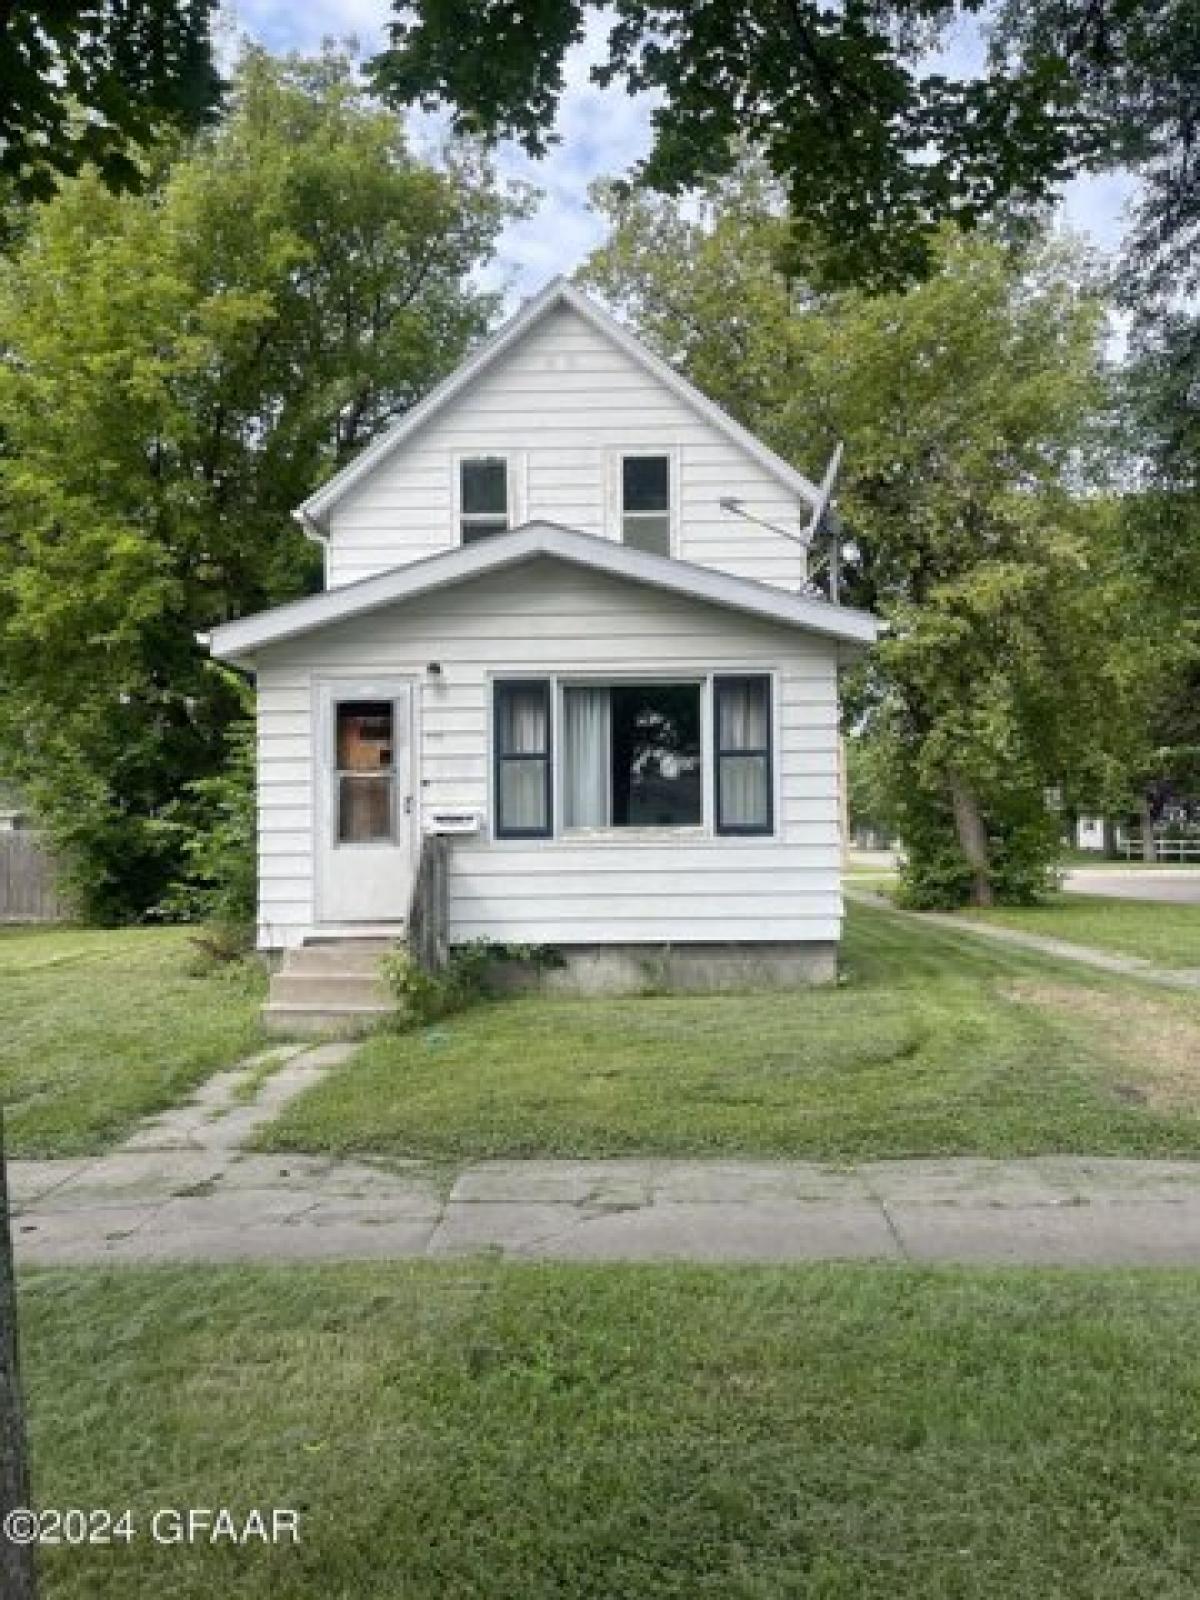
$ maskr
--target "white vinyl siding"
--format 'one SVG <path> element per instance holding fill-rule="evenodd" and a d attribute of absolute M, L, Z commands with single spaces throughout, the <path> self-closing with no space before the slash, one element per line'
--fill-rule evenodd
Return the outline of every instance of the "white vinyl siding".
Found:
<path fill-rule="evenodd" d="M 671 457 L 675 551 L 678 558 L 764 582 L 797 588 L 805 575 L 804 550 L 794 539 L 720 509 L 722 497 L 737 498 L 754 517 L 798 534 L 807 521 L 808 508 L 758 461 L 574 311 L 564 306 L 548 314 L 469 387 L 386 457 L 331 512 L 327 583 L 334 588 L 457 545 L 455 463 L 466 455 L 508 455 L 514 484 L 514 521 L 545 520 L 611 539 L 621 538 L 619 466 L 622 453 Z"/>
<path fill-rule="evenodd" d="M 258 665 L 260 749 L 261 945 L 293 944 L 314 931 L 312 848 L 313 792 L 312 714 L 318 680 L 412 673 L 420 694 L 419 805 L 425 814 L 436 808 L 478 807 L 489 821 L 484 833 L 452 841 L 449 897 L 452 939 L 545 943 L 836 940 L 841 922 L 836 645 L 811 635 L 626 582 L 541 560 L 263 650 Z M 565 680 L 706 677 L 712 673 L 771 673 L 773 685 L 775 835 L 732 839 L 689 830 L 680 839 L 616 829 L 608 837 L 501 840 L 492 837 L 491 705 L 493 681 L 553 675 Z"/>

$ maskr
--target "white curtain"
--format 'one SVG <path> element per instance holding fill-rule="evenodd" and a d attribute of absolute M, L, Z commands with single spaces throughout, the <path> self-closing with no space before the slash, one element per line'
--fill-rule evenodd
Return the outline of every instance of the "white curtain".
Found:
<path fill-rule="evenodd" d="M 548 698 L 540 687 L 525 689 L 512 686 L 500 698 L 500 817 L 505 828 L 519 830 L 539 829 L 546 826 L 546 763 L 545 758 L 549 749 Z"/>
<path fill-rule="evenodd" d="M 511 688 L 506 691 L 501 702 L 501 750 L 504 755 L 545 754 L 548 744 L 546 722 L 546 696 L 540 688 L 523 689 Z"/>
<path fill-rule="evenodd" d="M 521 830 L 543 828 L 546 822 L 546 795 L 545 764 L 542 760 L 531 759 L 527 760 L 507 760 L 502 763 L 500 777 L 500 814 L 504 828 Z"/>
<path fill-rule="evenodd" d="M 719 743 L 722 751 L 751 750 L 764 750 L 768 744 L 766 687 L 761 681 L 724 683 L 720 685 Z"/>
<path fill-rule="evenodd" d="M 767 688 L 763 681 L 723 683 L 719 686 L 718 727 L 721 756 L 719 762 L 719 809 L 721 824 L 728 828 L 763 828 L 768 822 L 768 760 L 765 754 L 728 754 L 737 751 L 765 751 L 769 745 Z"/>
<path fill-rule="evenodd" d="M 611 718 L 609 689 L 570 687 L 564 690 L 563 703 L 564 728 L 563 813 L 565 827 L 602 827 L 610 824 L 610 758 Z"/>

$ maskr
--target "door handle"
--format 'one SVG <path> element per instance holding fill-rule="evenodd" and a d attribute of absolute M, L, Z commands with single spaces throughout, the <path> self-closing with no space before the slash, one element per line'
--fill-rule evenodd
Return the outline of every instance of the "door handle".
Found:
<path fill-rule="evenodd" d="M 404 815 L 411 815 L 413 807 L 413 795 L 406 795 L 404 798 Z"/>

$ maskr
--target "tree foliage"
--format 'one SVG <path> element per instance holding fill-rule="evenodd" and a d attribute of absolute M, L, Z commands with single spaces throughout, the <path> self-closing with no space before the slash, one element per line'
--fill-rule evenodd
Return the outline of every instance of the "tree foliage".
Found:
<path fill-rule="evenodd" d="M 222 86 L 212 60 L 211 29 L 217 0 L 35 0 L 32 4 L 0 0 L 0 177 L 21 199 L 48 198 L 61 178 L 90 165 L 114 188 L 136 185 L 141 176 L 136 147 L 150 142 L 166 128 L 194 129 L 205 122 L 219 99 Z"/>
<path fill-rule="evenodd" d="M 149 169 L 144 193 L 116 197 L 89 171 L 36 211 L 21 245 L 0 268 L 0 723 L 0 763 L 19 781 L 65 853 L 88 910 L 107 918 L 145 914 L 177 875 L 197 793 L 188 786 L 220 769 L 228 729 L 242 712 L 237 689 L 196 643 L 195 631 L 297 595 L 317 581 L 316 553 L 291 522 L 291 510 L 355 448 L 421 396 L 482 332 L 495 306 L 472 282 L 512 205 L 470 152 L 435 170 L 410 156 L 394 118 L 365 101 L 348 61 L 336 55 L 281 62 L 251 50 L 234 78 L 232 116 L 219 130 Z"/>
<path fill-rule="evenodd" d="M 889 288 L 929 272 L 936 258 L 936 229 L 945 221 L 967 230 L 1049 199 L 1062 179 L 1088 167 L 1143 160 L 1151 171 L 1165 170 L 1162 147 L 1196 105 L 1197 25 L 1193 0 L 923 0 L 850 0 L 837 6 L 806 0 L 549 0 L 522 7 L 505 0 L 396 0 L 392 47 L 373 63 L 378 84 L 399 101 L 450 102 L 460 127 L 518 138 L 533 155 L 545 150 L 564 88 L 564 53 L 593 26 L 608 29 L 606 51 L 592 69 L 592 80 L 655 94 L 653 151 L 638 172 L 645 183 L 671 195 L 730 172 L 745 146 L 764 159 L 786 192 L 794 225 L 779 248 L 816 257 L 828 281 Z M 993 44 L 983 70 L 953 69 L 947 45 L 959 29 L 994 25 Z M 1150 207 L 1147 228 L 1170 227 L 1170 207 Z"/>
<path fill-rule="evenodd" d="M 1100 357 L 1102 309 L 1084 262 L 1064 247 L 1045 243 L 1016 250 L 984 237 L 942 236 L 936 273 L 905 295 L 814 294 L 775 270 L 780 217 L 761 174 L 716 190 L 698 215 L 645 195 L 601 195 L 615 222 L 611 241 L 591 262 L 587 275 L 657 347 L 796 465 L 815 475 L 838 437 L 847 443 L 841 505 L 853 541 L 847 549 L 847 597 L 880 613 L 890 626 L 852 703 L 852 717 L 882 744 L 912 863 L 911 889 L 919 900 L 1028 896 L 1040 888 L 1055 839 L 1043 792 L 1070 779 L 1088 755 L 1092 715 L 1104 690 L 1095 632 L 1094 511 L 1081 494 L 1103 457 L 1095 422 L 1106 401 Z"/>

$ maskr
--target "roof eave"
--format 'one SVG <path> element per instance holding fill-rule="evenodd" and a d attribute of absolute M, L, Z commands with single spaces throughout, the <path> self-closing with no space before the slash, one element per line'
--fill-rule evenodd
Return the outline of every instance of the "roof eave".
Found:
<path fill-rule="evenodd" d="M 218 627 L 209 635 L 209 648 L 216 659 L 243 660 L 258 651 L 432 592 L 547 556 L 615 577 L 817 634 L 853 648 L 868 648 L 879 632 L 878 620 L 866 613 L 799 596 L 693 564 L 630 550 L 605 539 L 544 523 L 535 523 L 494 540 L 443 552 L 407 566 Z"/>

